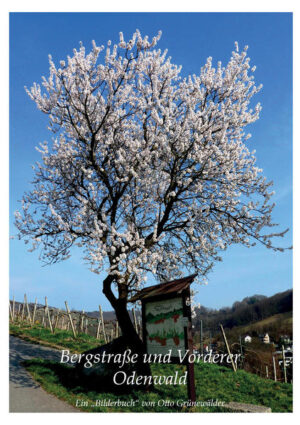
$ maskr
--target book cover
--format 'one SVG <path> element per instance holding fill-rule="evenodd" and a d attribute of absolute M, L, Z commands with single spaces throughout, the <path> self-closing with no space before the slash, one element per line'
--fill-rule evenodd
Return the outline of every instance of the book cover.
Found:
<path fill-rule="evenodd" d="M 292 13 L 118 13 L 61 13 L 10 13 L 10 287 L 9 300 L 10 412 L 127 413 L 173 413 L 292 412 L 293 359 L 292 262 Z"/>

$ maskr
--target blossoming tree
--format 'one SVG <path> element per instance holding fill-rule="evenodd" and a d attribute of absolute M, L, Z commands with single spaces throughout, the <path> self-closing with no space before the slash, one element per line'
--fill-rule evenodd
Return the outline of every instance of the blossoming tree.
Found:
<path fill-rule="evenodd" d="M 202 280 L 223 249 L 232 244 L 240 243 L 249 247 L 259 241 L 268 248 L 279 249 L 273 246 L 271 239 L 284 233 L 264 233 L 264 229 L 272 226 L 269 186 L 255 162 L 254 152 L 250 153 L 245 144 L 250 135 L 245 133 L 245 127 L 259 118 L 260 105 L 251 108 L 251 99 L 261 88 L 255 86 L 253 75 L 245 49 L 240 53 L 237 45 L 226 67 L 219 62 L 215 69 L 209 57 L 198 75 L 180 78 L 181 67 L 173 64 L 167 54 L 155 48 L 161 33 L 150 41 L 137 30 L 127 43 L 120 32 L 120 42 L 113 46 L 108 41 L 106 49 L 95 44 L 88 54 L 83 45 L 57 67 L 50 56 L 50 73 L 47 79 L 43 77 L 41 86 L 35 83 L 27 92 L 39 109 L 49 117 L 49 128 L 56 136 L 51 145 L 45 142 L 40 145 L 41 163 L 36 164 L 32 191 L 24 195 L 22 212 L 15 212 L 19 238 L 32 242 L 32 249 L 40 247 L 42 259 L 48 263 L 54 263 L 68 258 L 72 245 L 83 247 L 85 258 L 95 273 L 106 272 L 102 290 L 115 310 L 123 334 L 137 343 L 137 337 L 127 311 L 128 298 L 146 279 L 146 275 L 150 272 L 162 279 L 179 276 L 182 270 L 197 272 Z"/>

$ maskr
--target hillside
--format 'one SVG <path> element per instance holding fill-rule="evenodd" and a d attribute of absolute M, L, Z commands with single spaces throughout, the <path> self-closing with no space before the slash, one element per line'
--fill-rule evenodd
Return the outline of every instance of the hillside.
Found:
<path fill-rule="evenodd" d="M 288 330 L 291 329 L 293 321 L 292 316 L 291 310 L 290 312 L 279 314 L 274 315 L 249 325 L 239 327 L 235 328 L 240 330 L 244 333 L 253 334 L 254 332 L 263 333 L 268 331 L 270 332 L 275 327 L 280 330 L 281 333 L 288 333 Z"/>
<path fill-rule="evenodd" d="M 284 313 L 276 314 L 267 318 L 247 325 L 241 326 L 237 326 L 227 330 L 227 336 L 229 340 L 238 340 L 239 336 L 248 335 L 253 337 L 257 337 L 258 335 L 268 333 L 272 341 L 278 342 L 280 335 L 289 335 L 292 340 L 293 332 L 293 322 L 292 311 Z"/>
<path fill-rule="evenodd" d="M 285 329 L 291 330 L 293 298 L 293 291 L 289 290 L 284 292 L 276 294 L 270 297 L 259 295 L 255 295 L 243 299 L 234 303 L 231 308 L 222 308 L 218 310 L 209 309 L 202 307 L 196 310 L 195 328 L 196 332 L 200 330 L 200 323 L 201 319 L 204 330 L 209 330 L 213 334 L 219 330 L 219 323 L 223 324 L 224 328 L 231 329 L 236 328 L 243 329 L 243 333 L 261 329 L 261 333 L 265 330 L 276 329 L 283 333 Z M 255 326 L 250 326 L 255 323 Z"/>

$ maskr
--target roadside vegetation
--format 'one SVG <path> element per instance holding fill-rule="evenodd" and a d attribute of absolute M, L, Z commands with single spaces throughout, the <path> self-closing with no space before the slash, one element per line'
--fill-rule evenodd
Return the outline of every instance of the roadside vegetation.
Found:
<path fill-rule="evenodd" d="M 70 351 L 79 353 L 96 347 L 104 343 L 103 341 L 97 339 L 93 336 L 88 335 L 84 333 L 79 333 L 75 339 L 73 336 L 72 331 L 57 329 L 52 334 L 49 328 L 45 328 L 39 324 L 36 324 L 31 326 L 26 322 L 20 322 L 17 324 L 10 324 L 10 334 L 33 343 L 41 344 L 58 349 L 69 349 Z"/>
<path fill-rule="evenodd" d="M 25 362 L 24 365 L 36 381 L 48 392 L 67 402 L 73 406 L 77 406 L 80 410 L 90 412 L 187 412 L 229 412 L 226 408 L 219 406 L 210 406 L 204 405 L 190 408 L 176 405 L 177 400 L 187 400 L 186 386 L 160 385 L 155 386 L 154 390 L 147 393 L 135 390 L 126 394 L 100 393 L 84 387 L 74 372 L 74 368 L 62 364 L 40 359 L 33 359 Z M 266 406 L 271 408 L 273 412 L 292 412 L 292 385 L 276 382 L 270 379 L 264 379 L 256 375 L 239 370 L 235 374 L 230 368 L 206 363 L 195 364 L 195 373 L 197 400 L 205 402 L 209 401 L 236 402 Z M 71 331 L 56 329 L 53 335 L 49 329 L 37 324 L 31 326 L 27 323 L 22 322 L 17 324 L 10 324 L 10 334 L 31 342 L 45 345 L 58 349 L 68 349 L 73 352 L 82 352 L 100 345 L 104 342 L 89 335 L 79 334 L 75 340 Z M 153 375 L 174 375 L 178 369 L 179 374 L 183 373 L 184 367 L 179 365 L 152 364 L 151 367 Z M 96 400 L 104 400 L 129 402 L 131 400 L 140 400 L 133 406 L 96 406 Z M 158 406 L 158 400 L 175 401 L 175 405 Z"/>
<path fill-rule="evenodd" d="M 25 362 L 25 366 L 37 382 L 48 392 L 85 412 L 229 412 L 225 407 L 204 405 L 196 407 L 186 407 L 176 404 L 187 400 L 186 386 L 156 385 L 153 391 L 149 392 L 133 390 L 132 392 L 124 394 L 102 393 L 83 387 L 76 375 L 73 367 L 40 359 L 33 359 Z M 239 370 L 235 374 L 231 369 L 213 364 L 200 363 L 195 365 L 195 373 L 197 400 L 205 402 L 215 401 L 224 402 L 237 402 L 271 407 L 272 412 L 292 412 L 292 385 L 276 382 Z M 177 369 L 180 375 L 185 367 L 178 365 L 167 365 L 155 364 L 151 366 L 153 375 L 173 375 Z M 118 402 L 129 402 L 129 406 L 100 406 L 96 403 Z M 163 400 L 174 402 L 174 406 L 166 405 L 159 406 Z M 134 406 L 130 405 L 131 400 L 139 400 Z"/>

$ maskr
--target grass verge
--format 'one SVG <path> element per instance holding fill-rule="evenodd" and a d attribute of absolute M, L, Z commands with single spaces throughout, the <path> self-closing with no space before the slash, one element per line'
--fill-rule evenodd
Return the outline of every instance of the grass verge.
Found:
<path fill-rule="evenodd" d="M 21 324 L 10 324 L 10 334 L 32 343 L 41 344 L 58 349 L 68 349 L 78 353 L 94 348 L 102 344 L 104 342 L 92 336 L 82 333 L 78 334 L 75 340 L 71 331 L 56 329 L 54 334 L 51 333 L 50 329 L 42 327 L 41 325 L 35 325 L 31 326 L 24 322 L 19 323 Z"/>
<path fill-rule="evenodd" d="M 147 393 L 143 391 L 133 391 L 127 394 L 99 393 L 83 387 L 74 372 L 74 368 L 61 364 L 40 359 L 34 359 L 25 361 L 24 365 L 36 381 L 48 392 L 52 394 L 85 412 L 229 412 L 226 408 L 220 406 L 202 405 L 195 407 L 186 407 L 179 404 L 187 399 L 186 386 L 161 385 L 155 387 L 153 391 Z M 292 384 L 277 383 L 240 370 L 235 373 L 226 367 L 205 363 L 195 364 L 195 374 L 197 398 L 199 402 L 211 403 L 211 401 L 228 402 L 232 401 L 271 407 L 272 412 L 292 412 Z M 183 370 L 183 366 L 177 365 L 166 365 L 156 364 L 151 366 L 153 375 L 173 375 L 177 369 Z M 104 405 L 109 401 L 117 405 Z M 129 405 L 117 406 L 121 403 Z"/>

